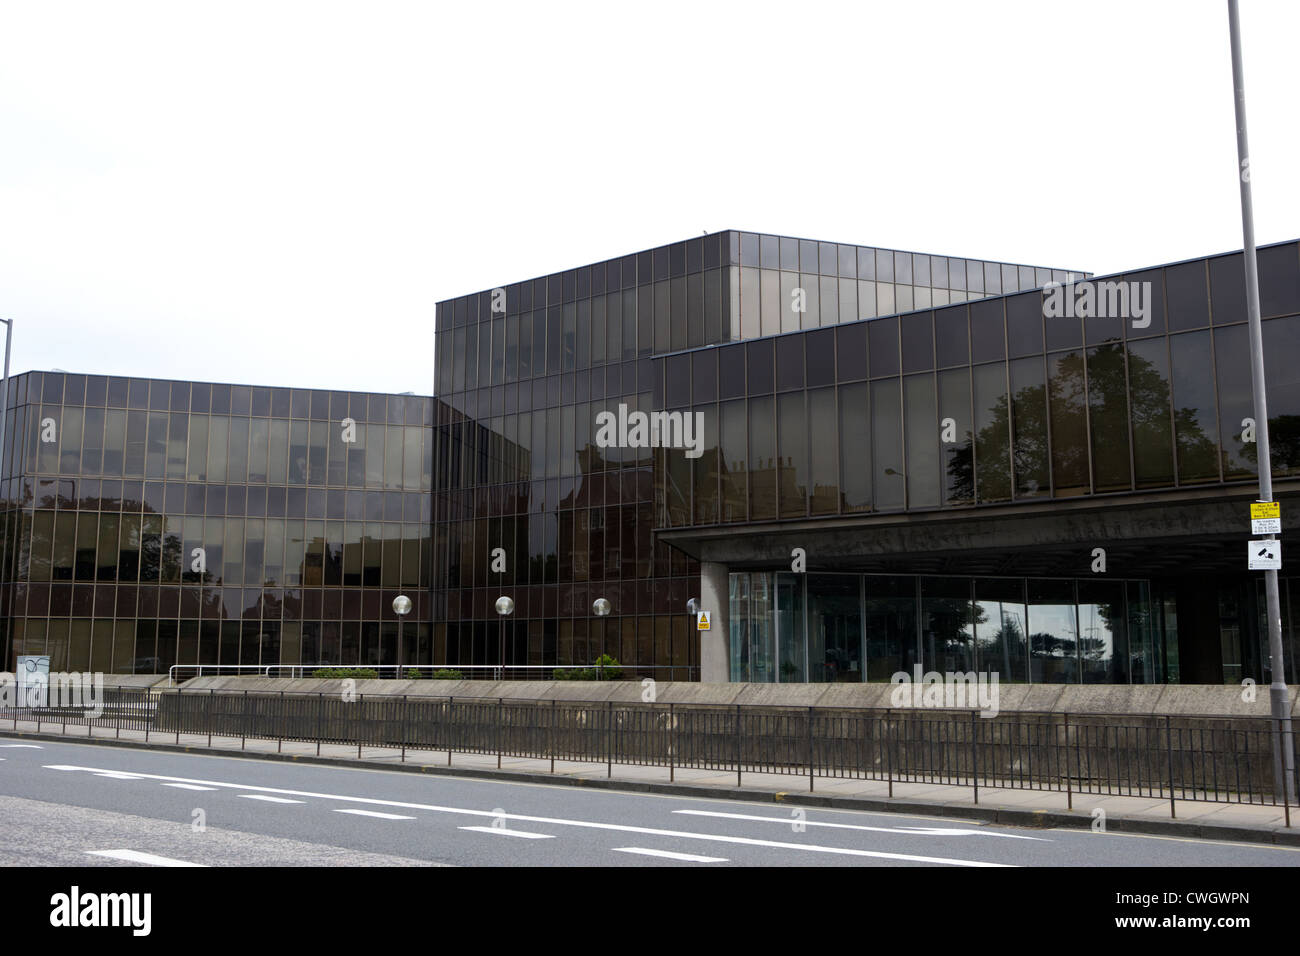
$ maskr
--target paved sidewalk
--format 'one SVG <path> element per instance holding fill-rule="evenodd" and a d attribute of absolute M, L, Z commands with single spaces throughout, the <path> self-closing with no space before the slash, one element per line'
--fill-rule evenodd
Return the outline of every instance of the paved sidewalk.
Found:
<path fill-rule="evenodd" d="M 70 726 L 65 729 L 55 721 L 0 721 L 0 737 L 70 741 L 276 759 L 548 783 L 859 810 L 920 813 L 1030 827 L 1104 828 L 1113 832 L 1131 832 L 1300 846 L 1300 807 L 1292 808 L 1289 827 L 1283 806 L 1177 800 L 1172 818 L 1170 799 L 1001 788 L 958 786 L 816 776 L 811 791 L 808 776 L 750 772 L 725 771 L 558 760 L 439 751 L 398 749 L 218 736 L 148 732 L 98 727 Z"/>

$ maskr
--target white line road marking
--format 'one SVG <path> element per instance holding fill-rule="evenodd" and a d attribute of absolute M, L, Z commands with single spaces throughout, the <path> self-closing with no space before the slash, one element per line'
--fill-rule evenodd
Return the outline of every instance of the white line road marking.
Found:
<path fill-rule="evenodd" d="M 164 783 L 163 786 L 167 787 L 187 790 L 192 791 L 214 791 L 218 788 L 182 783 Z"/>
<path fill-rule="evenodd" d="M 204 864 L 189 862 L 155 855 L 127 849 L 110 849 L 112 850 L 87 851 L 87 854 L 130 862 L 156 866 L 181 867 L 204 867 Z"/>
<path fill-rule="evenodd" d="M 135 774 L 113 771 L 95 772 L 96 776 L 112 779 L 125 780 L 138 780 L 142 778 Z"/>
<path fill-rule="evenodd" d="M 524 831 L 512 830 L 501 827 L 485 826 L 463 826 L 458 829 L 470 831 L 488 833 L 528 839 L 548 839 L 555 837 L 549 834 L 541 834 Z"/>
<path fill-rule="evenodd" d="M 42 745 L 24 744 L 0 744 L 0 749 L 43 749 Z"/>
<path fill-rule="evenodd" d="M 240 798 L 270 802 L 280 804 L 301 804 L 305 802 L 301 800 L 290 799 L 260 794 L 237 794 Z"/>
<path fill-rule="evenodd" d="M 334 808 L 334 812 L 364 816 L 392 820 L 412 820 L 417 818 L 410 816 L 358 809 L 342 809 Z"/>
<path fill-rule="evenodd" d="M 680 861 L 706 863 L 729 862 L 726 858 L 709 857 L 654 849 L 635 847 L 619 847 L 613 848 L 614 852 L 619 852 L 666 858 Z"/>
<path fill-rule="evenodd" d="M 977 829 L 930 827 L 883 827 L 805 820 L 792 817 L 776 817 L 761 815 L 752 815 L 689 809 L 679 809 L 671 812 L 686 815 L 777 823 L 788 826 L 795 823 L 804 826 L 911 835 L 958 836 L 962 835 L 987 836 L 1043 842 L 1053 842 L 1048 839 Z"/>
<path fill-rule="evenodd" d="M 480 810 L 315 792 L 164 775 L 139 773 L 141 778 L 190 783 L 319 799 L 471 816 L 496 820 L 501 819 L 639 834 L 711 842 L 719 842 L 818 853 L 970 867 L 1004 867 L 1015 865 L 980 861 L 855 849 L 800 843 L 791 843 L 750 838 L 567 819 L 498 813 L 490 810 Z M 72 765 L 43 765 L 47 769 L 66 771 L 102 772 L 95 768 Z"/>

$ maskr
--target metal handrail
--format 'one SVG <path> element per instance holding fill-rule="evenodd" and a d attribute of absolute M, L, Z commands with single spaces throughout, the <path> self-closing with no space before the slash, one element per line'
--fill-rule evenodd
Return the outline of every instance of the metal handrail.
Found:
<path fill-rule="evenodd" d="M 606 670 L 624 672 L 637 670 L 636 665 L 572 664 L 561 665 L 557 664 L 530 665 L 500 664 L 473 665 L 450 663 L 421 665 L 411 664 L 335 664 L 319 663 L 237 665 L 233 664 L 174 664 L 168 668 L 168 687 L 177 687 L 176 677 L 178 672 L 191 671 L 195 677 L 203 676 L 205 670 L 219 675 L 223 672 L 255 672 L 260 676 L 297 678 L 310 676 L 309 671 L 333 668 L 365 668 L 380 673 L 393 672 L 399 677 L 407 671 L 428 672 L 443 670 L 478 673 L 490 673 L 495 679 L 502 680 L 507 671 L 540 671 L 597 669 L 603 679 Z M 698 669 L 690 665 L 651 665 L 648 669 L 673 673 L 683 669 L 689 676 Z"/>

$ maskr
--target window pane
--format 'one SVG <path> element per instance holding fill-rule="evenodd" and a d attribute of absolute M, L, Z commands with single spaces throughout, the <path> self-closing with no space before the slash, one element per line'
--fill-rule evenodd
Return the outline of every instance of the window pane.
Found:
<path fill-rule="evenodd" d="M 975 584 L 975 635 L 978 648 L 978 665 L 981 670 L 999 675 L 1000 682 L 1024 682 L 1027 678 L 1027 645 L 1026 614 L 1024 582 L 1017 579 L 976 579 Z"/>
<path fill-rule="evenodd" d="M 779 507 L 780 518 L 802 517 L 806 515 L 808 506 L 807 497 L 809 464 L 807 444 L 808 428 L 803 391 L 779 396 L 777 400 L 778 430 L 777 463 L 776 467 Z"/>
<path fill-rule="evenodd" d="M 1136 341 L 1128 344 L 1135 480 L 1137 489 L 1173 485 L 1172 427 L 1170 417 L 1170 396 L 1166 339 L 1162 338 Z"/>
<path fill-rule="evenodd" d="M 871 383 L 873 483 L 877 510 L 902 508 L 904 504 L 905 475 L 902 451 L 900 383 L 896 378 Z"/>
<path fill-rule="evenodd" d="M 1270 456 L 1274 475 L 1281 476 L 1300 474 L 1300 364 L 1295 360 L 1300 353 L 1300 318 L 1294 317 L 1269 320 L 1262 325 L 1269 418 Z"/>
<path fill-rule="evenodd" d="M 969 578 L 925 577 L 921 579 L 922 607 L 922 665 L 925 670 L 935 670 L 942 673 L 967 672 L 975 669 L 974 641 Z"/>
<path fill-rule="evenodd" d="M 1054 496 L 1064 497 L 1089 493 L 1089 451 L 1085 402 L 1084 358 L 1081 352 L 1056 353 L 1048 357 L 1052 472 Z"/>
<path fill-rule="evenodd" d="M 939 457 L 939 429 L 936 411 L 935 382 L 931 373 L 905 377 L 904 383 L 906 418 L 906 448 L 907 502 L 909 508 L 938 507 L 940 492 Z"/>
<path fill-rule="evenodd" d="M 811 491 L 811 511 L 813 515 L 837 513 L 839 504 L 839 494 L 835 389 L 827 388 L 808 392 L 811 471 L 810 477 Z"/>
<path fill-rule="evenodd" d="M 1030 635 L 1031 681 L 1035 683 L 1079 683 L 1076 611 L 1073 581 L 1029 580 L 1028 585 L 1029 597 L 1028 628 Z"/>
<path fill-rule="evenodd" d="M 1124 352 L 1120 344 L 1108 344 L 1088 350 L 1088 393 L 1093 482 L 1094 491 L 1101 493 L 1131 489 L 1127 395 L 1125 380 Z"/>
<path fill-rule="evenodd" d="M 1048 454 L 1044 373 L 1042 359 L 1028 358 L 1011 362 L 1009 366 L 1012 401 L 1012 435 L 1016 498 L 1023 498 L 1047 495 L 1049 490 Z"/>
<path fill-rule="evenodd" d="M 770 520 L 776 517 L 776 502 L 774 412 L 772 398 L 751 399 L 749 405 L 749 487 L 751 520 Z"/>
<path fill-rule="evenodd" d="M 1009 449 L 1009 413 L 1005 366 L 1001 364 L 977 366 L 974 370 L 975 477 L 977 499 L 980 503 L 1009 500 L 1011 496 L 1011 479 Z"/>
<path fill-rule="evenodd" d="M 872 681 L 888 681 L 893 674 L 902 671 L 910 673 L 916 660 L 917 632 L 916 599 L 916 578 L 908 576 L 865 575 L 865 627 L 867 646 L 866 679 Z"/>
<path fill-rule="evenodd" d="M 940 460 L 945 505 L 972 503 L 974 496 L 973 446 L 971 414 L 970 371 L 964 368 L 943 371 L 938 374 L 938 383 L 941 450 Z"/>
<path fill-rule="evenodd" d="M 1183 483 L 1218 480 L 1219 476 L 1217 435 L 1218 430 L 1210 331 L 1197 332 L 1170 336 L 1169 343 L 1172 361 L 1172 381 L 1179 481 Z M 1270 379 L 1270 410 L 1272 396 Z"/>
<path fill-rule="evenodd" d="M 839 426 L 841 454 L 840 459 L 842 471 L 840 485 L 843 513 L 871 511 L 872 502 L 871 489 L 870 433 L 867 409 L 867 384 L 860 383 L 841 387 L 839 398 Z"/>

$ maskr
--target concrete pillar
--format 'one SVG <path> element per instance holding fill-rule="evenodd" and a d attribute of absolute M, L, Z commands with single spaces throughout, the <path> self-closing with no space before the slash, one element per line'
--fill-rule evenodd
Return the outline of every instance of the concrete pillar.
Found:
<path fill-rule="evenodd" d="M 704 682 L 728 682 L 730 678 L 729 649 L 729 573 L 727 564 L 712 562 L 701 562 L 700 609 L 710 612 L 711 630 L 697 632 L 700 640 L 700 679 Z"/>

